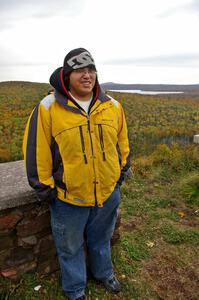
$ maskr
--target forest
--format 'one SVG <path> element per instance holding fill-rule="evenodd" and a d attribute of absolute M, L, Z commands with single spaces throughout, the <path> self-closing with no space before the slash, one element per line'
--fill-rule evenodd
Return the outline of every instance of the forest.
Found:
<path fill-rule="evenodd" d="M 176 142 L 183 146 L 192 143 L 194 135 L 199 133 L 199 96 L 166 95 L 160 96 L 132 94 L 113 92 L 108 93 L 117 100 L 122 102 L 125 112 L 127 120 L 130 140 L 132 149 L 133 158 L 135 158 L 152 153 L 158 144 L 163 144 L 171 145 Z M 42 83 L 20 82 L 0 82 L 0 162 L 5 162 L 18 160 L 22 160 L 22 143 L 25 126 L 28 118 L 33 108 L 48 92 L 50 88 L 49 84 Z"/>
<path fill-rule="evenodd" d="M 35 105 L 47 94 L 50 87 L 48 84 L 41 83 L 19 82 L 1 82 L 0 85 L 0 162 L 5 162 L 18 160 L 22 160 L 22 144 L 24 131 L 26 123 L 31 112 Z"/>
<path fill-rule="evenodd" d="M 114 92 L 108 92 L 112 97 L 122 102 L 126 115 L 133 158 L 132 163 L 133 172 L 123 183 L 121 187 L 121 221 L 119 230 L 121 239 L 112 247 L 112 253 L 115 272 L 122 285 L 122 292 L 117 295 L 112 295 L 105 291 L 102 285 L 96 283 L 92 277 L 88 277 L 88 286 L 85 292 L 89 300 L 141 300 L 145 299 L 158 300 L 167 300 L 199 299 L 198 285 L 199 279 L 199 233 L 198 229 L 199 221 L 199 171 L 199 145 L 193 143 L 193 136 L 199 133 L 199 96 L 176 95 L 152 96 Z M 48 92 L 50 86 L 45 84 L 22 82 L 12 82 L 8 83 L 0 83 L 0 140 L 0 162 L 23 159 L 21 148 L 25 125 L 32 109 Z M 40 276 L 36 274 L 24 274 L 20 282 L 15 284 L 7 278 L 0 277 L 0 299 L 15 300 L 44 300 L 48 299 L 59 300 L 65 299 L 60 283 L 60 273 L 58 271 L 49 276 Z M 38 292 L 34 288 L 38 285 L 42 287 Z"/>

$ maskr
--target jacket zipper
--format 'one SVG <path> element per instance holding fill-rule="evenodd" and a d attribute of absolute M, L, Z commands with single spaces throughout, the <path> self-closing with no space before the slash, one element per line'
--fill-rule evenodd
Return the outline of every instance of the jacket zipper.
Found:
<path fill-rule="evenodd" d="M 89 134 L 91 143 L 91 148 L 93 159 L 93 167 L 95 175 L 94 188 L 95 204 L 96 205 L 97 205 L 97 201 L 96 190 L 96 183 L 97 185 L 96 178 L 96 174 L 95 170 L 94 157 L 93 145 L 91 133 L 90 128 L 90 119 L 89 115 L 87 116 L 88 130 Z"/>
<path fill-rule="evenodd" d="M 102 126 L 101 124 L 98 124 L 98 128 L 100 141 L 101 148 L 103 157 L 103 161 L 106 161 L 106 159 L 104 145 L 103 131 Z"/>
<path fill-rule="evenodd" d="M 80 135 L 81 141 L 82 150 L 84 158 L 85 164 L 89 164 L 88 163 L 85 150 L 85 146 L 84 139 L 83 135 L 82 126 L 79 126 Z"/>

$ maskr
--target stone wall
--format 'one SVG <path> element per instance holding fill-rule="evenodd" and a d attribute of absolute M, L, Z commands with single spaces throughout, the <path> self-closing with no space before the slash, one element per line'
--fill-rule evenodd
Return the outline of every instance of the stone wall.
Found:
<path fill-rule="evenodd" d="M 47 274 L 55 271 L 59 269 L 55 246 L 51 233 L 49 208 L 47 203 L 38 203 L 34 191 L 29 187 L 24 170 L 24 161 L 16 161 L 18 162 L 2 163 L 0 165 L 0 172 L 1 176 L 0 189 L 0 274 L 5 277 L 8 277 L 17 281 L 24 272 L 36 272 L 40 274 Z M 114 234 L 113 241 L 116 241 L 119 237 L 118 228 Z M 118 221 L 117 227 L 119 227 L 119 223 Z"/>
<path fill-rule="evenodd" d="M 19 162 L 4 163 L 0 165 L 1 180 L 0 189 L 0 271 L 1 275 L 14 279 L 18 279 L 24 272 L 37 272 L 41 274 L 49 273 L 59 269 L 54 242 L 52 238 L 50 223 L 50 217 L 48 205 L 47 203 L 38 203 L 33 190 L 29 187 L 24 170 L 24 161 L 17 161 Z"/>

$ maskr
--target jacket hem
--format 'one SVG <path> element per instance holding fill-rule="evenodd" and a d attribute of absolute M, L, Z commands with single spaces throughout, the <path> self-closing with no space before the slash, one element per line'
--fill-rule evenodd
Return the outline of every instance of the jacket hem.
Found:
<path fill-rule="evenodd" d="M 57 197 L 58 199 L 64 202 L 72 204 L 72 205 L 87 207 L 91 206 L 91 207 L 95 206 L 95 201 L 91 202 L 87 201 L 85 201 L 76 197 L 75 197 L 72 195 L 68 193 L 66 193 L 66 198 L 64 195 L 64 190 L 60 189 L 62 188 L 57 187 L 57 192 L 58 190 Z"/>

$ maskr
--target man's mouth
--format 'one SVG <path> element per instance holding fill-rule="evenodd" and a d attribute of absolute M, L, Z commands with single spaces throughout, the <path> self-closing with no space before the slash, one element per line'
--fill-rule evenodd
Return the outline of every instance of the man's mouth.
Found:
<path fill-rule="evenodd" d="M 91 82 L 89 81 L 84 81 L 81 83 L 85 86 L 90 86 L 91 84 Z"/>

